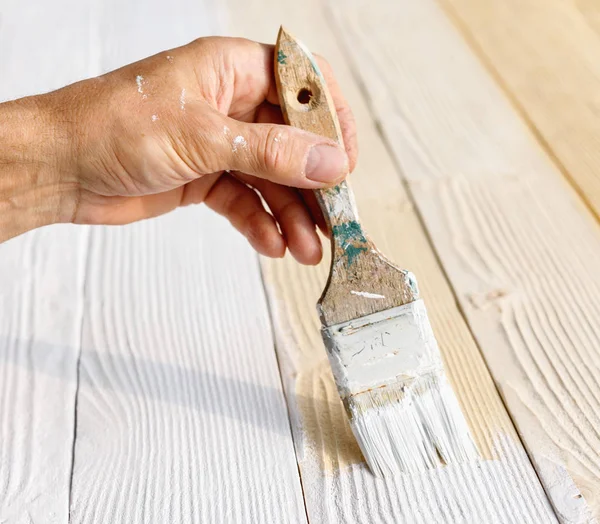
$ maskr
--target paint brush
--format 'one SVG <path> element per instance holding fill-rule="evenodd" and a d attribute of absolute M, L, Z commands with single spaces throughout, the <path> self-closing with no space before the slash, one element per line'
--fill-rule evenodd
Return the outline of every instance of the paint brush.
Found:
<path fill-rule="evenodd" d="M 332 262 L 328 281 L 317 306 L 322 325 L 322 333 L 335 380 L 353 431 L 370 469 L 377 476 L 385 476 L 400 472 L 414 473 L 442 465 L 477 460 L 478 454 L 456 397 L 446 377 L 441 356 L 413 275 L 396 267 L 381 254 L 364 232 L 359 220 L 352 192 L 346 181 L 334 187 L 315 191 L 331 235 Z M 305 46 L 281 27 L 275 49 L 274 69 L 281 109 L 287 124 L 325 136 L 343 145 L 342 135 L 335 108 L 325 81 L 313 57 Z"/>

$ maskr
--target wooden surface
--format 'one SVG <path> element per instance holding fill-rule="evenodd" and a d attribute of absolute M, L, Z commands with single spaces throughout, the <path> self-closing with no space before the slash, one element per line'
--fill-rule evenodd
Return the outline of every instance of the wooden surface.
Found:
<path fill-rule="evenodd" d="M 328 260 L 316 268 L 301 268 L 290 259 L 259 262 L 245 242 L 223 221 L 202 208 L 189 208 L 158 219 L 120 228 L 51 226 L 0 245 L 0 523 L 126 522 L 497 523 L 592 523 L 600 513 L 600 336 L 600 249 L 598 172 L 600 8 L 585 0 L 500 0 L 288 1 L 261 0 L 108 2 L 38 1 L 31 3 L 3 2 L 0 12 L 0 100 L 40 92 L 99 73 L 206 34 L 234 34 L 273 43 L 281 23 L 330 62 L 357 116 L 361 157 L 352 179 L 362 220 L 376 243 L 394 262 L 416 274 L 452 381 L 484 459 L 481 463 L 381 481 L 370 476 L 351 434 L 328 367 L 314 305 L 326 281 Z"/>

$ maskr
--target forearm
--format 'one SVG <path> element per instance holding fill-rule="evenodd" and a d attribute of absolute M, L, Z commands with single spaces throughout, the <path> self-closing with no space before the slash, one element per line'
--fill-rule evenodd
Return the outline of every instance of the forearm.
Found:
<path fill-rule="evenodd" d="M 0 104 L 0 242 L 35 228 L 62 221 L 68 221 L 69 217 L 64 217 L 65 199 L 72 198 L 75 189 L 68 172 L 65 153 L 68 147 L 68 137 L 67 126 L 57 124 L 54 113 L 44 97 L 31 97 L 24 99 Z"/>

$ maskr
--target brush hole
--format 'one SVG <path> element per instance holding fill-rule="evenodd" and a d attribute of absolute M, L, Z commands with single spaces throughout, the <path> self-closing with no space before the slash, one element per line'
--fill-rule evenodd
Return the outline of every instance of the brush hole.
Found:
<path fill-rule="evenodd" d="M 313 95 L 313 94 L 311 90 L 307 88 L 303 88 L 298 92 L 297 99 L 300 104 L 301 104 L 305 105 L 309 103 Z"/>

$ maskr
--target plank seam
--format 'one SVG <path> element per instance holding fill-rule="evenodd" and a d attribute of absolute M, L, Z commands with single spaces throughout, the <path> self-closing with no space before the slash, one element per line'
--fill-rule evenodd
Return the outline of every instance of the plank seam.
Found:
<path fill-rule="evenodd" d="M 79 320 L 79 341 L 77 351 L 75 386 L 75 391 L 73 407 L 73 433 L 71 455 L 71 468 L 69 478 L 68 505 L 68 523 L 71 523 L 71 513 L 73 486 L 77 433 L 77 424 L 78 404 L 80 388 L 80 370 L 83 342 L 83 329 L 85 306 L 85 296 L 86 286 L 89 264 L 89 255 L 91 239 L 91 235 L 90 226 L 86 226 L 85 237 L 85 241 L 83 245 L 82 262 L 83 270 L 82 281 L 80 290 L 82 299 Z"/>
<path fill-rule="evenodd" d="M 580 198 L 585 206 L 596 220 L 600 223 L 600 215 L 570 172 L 555 153 L 551 146 L 529 116 L 525 108 L 518 100 L 493 64 L 489 57 L 478 43 L 466 24 L 454 8 L 453 9 L 447 0 L 435 0 L 443 12 L 468 46 L 473 54 L 478 60 L 500 89 L 517 115 L 521 118 L 527 128 L 555 166 L 561 173 Z"/>
<path fill-rule="evenodd" d="M 292 414 L 290 409 L 288 396 L 283 379 L 283 372 L 277 348 L 276 336 L 274 322 L 275 324 L 275 316 L 270 301 L 266 282 L 263 267 L 259 259 L 260 280 L 263 293 L 263 297 L 265 301 L 269 318 L 269 327 L 275 355 L 281 388 L 284 397 L 286 410 L 288 417 L 288 423 L 292 439 L 294 443 L 293 447 L 300 485 L 305 513 L 307 522 L 311 522 L 310 521 L 305 493 L 305 489 L 297 450 L 295 434 L 292 425 Z M 260 259 L 261 255 L 256 255 Z"/>
<path fill-rule="evenodd" d="M 330 8 L 328 0 L 325 1 L 324 9 L 334 22 L 331 24 L 332 32 L 345 58 L 350 71 L 365 102 L 371 113 L 375 129 L 391 159 L 401 183 L 405 189 L 409 200 L 414 210 L 420 225 L 432 250 L 435 259 L 445 280 L 448 284 L 456 306 L 465 323 L 483 361 L 484 366 L 491 377 L 498 396 L 523 448 L 527 453 L 527 457 L 542 489 L 554 512 L 554 516 L 558 519 L 557 509 L 553 504 L 544 484 L 541 479 L 526 445 L 519 431 L 502 393 L 499 389 L 478 341 L 474 333 L 463 308 L 460 303 L 455 289 L 449 277 L 428 229 L 425 224 L 423 217 L 414 197 L 410 184 L 402 174 L 403 170 L 379 119 L 374 111 L 370 96 L 364 84 L 362 77 L 357 70 L 353 59 L 349 52 L 339 31 L 333 12 Z"/>

